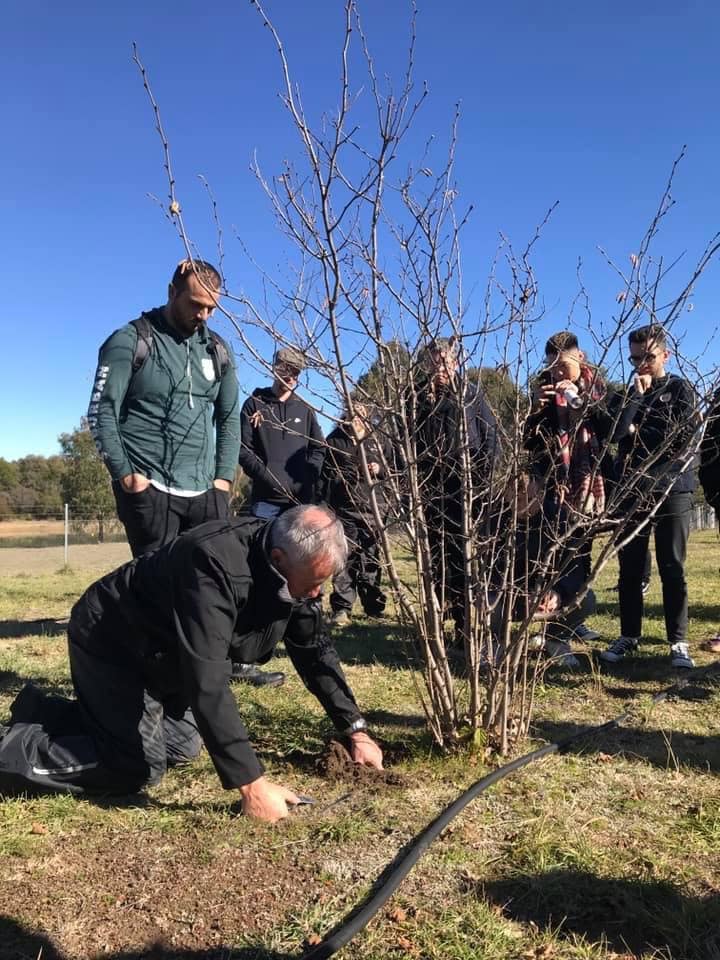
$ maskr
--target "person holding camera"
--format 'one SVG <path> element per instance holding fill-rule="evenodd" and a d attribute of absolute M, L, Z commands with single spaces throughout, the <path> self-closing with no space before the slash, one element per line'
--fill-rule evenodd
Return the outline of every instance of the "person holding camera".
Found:
<path fill-rule="evenodd" d="M 607 450 L 607 443 L 618 430 L 606 386 L 597 369 L 589 365 L 575 335 L 570 331 L 560 331 L 548 339 L 545 350 L 546 365 L 539 378 L 533 394 L 533 405 L 526 427 L 525 445 L 530 455 L 530 474 L 533 485 L 539 491 L 542 505 L 543 541 L 551 542 L 563 538 L 569 521 L 598 518 L 605 513 L 608 480 L 612 479 L 612 461 Z M 592 538 L 587 535 L 577 540 L 580 564 L 586 581 L 591 573 Z M 574 624 L 574 638 L 586 641 L 598 639 L 599 635 L 583 622 Z"/>

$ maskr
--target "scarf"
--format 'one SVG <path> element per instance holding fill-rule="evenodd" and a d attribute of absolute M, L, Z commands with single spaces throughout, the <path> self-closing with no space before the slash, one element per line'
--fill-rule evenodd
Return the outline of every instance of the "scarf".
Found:
<path fill-rule="evenodd" d="M 560 499 L 573 509 L 587 516 L 600 516 L 605 510 L 605 485 L 599 466 L 600 443 L 589 422 L 583 419 L 587 403 L 600 401 L 604 398 L 606 391 L 605 385 L 589 367 L 581 365 L 581 375 L 577 384 L 578 390 L 576 398 L 570 395 L 570 391 L 558 392 L 555 396 L 556 422 L 556 439 L 558 447 Z"/>

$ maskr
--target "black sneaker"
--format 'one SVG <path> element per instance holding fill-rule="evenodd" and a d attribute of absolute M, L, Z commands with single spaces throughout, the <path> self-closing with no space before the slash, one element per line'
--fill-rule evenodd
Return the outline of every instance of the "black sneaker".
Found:
<path fill-rule="evenodd" d="M 672 668 L 691 669 L 695 666 L 693 659 L 689 654 L 688 644 L 683 642 L 678 642 L 670 647 L 671 664 Z"/>
<path fill-rule="evenodd" d="M 255 664 L 234 663 L 232 667 L 232 681 L 247 683 L 254 686 L 260 687 L 264 686 L 277 687 L 283 684 L 285 680 L 285 674 L 278 671 L 263 671 Z"/>
<path fill-rule="evenodd" d="M 42 722 L 45 700 L 45 693 L 32 682 L 27 682 L 21 689 L 10 706 L 10 724 L 23 723 L 29 724 Z"/>
<path fill-rule="evenodd" d="M 639 639 L 635 638 L 620 636 L 610 644 L 606 650 L 600 652 L 599 656 L 604 661 L 614 663 L 619 662 L 637 652 L 639 644 Z"/>

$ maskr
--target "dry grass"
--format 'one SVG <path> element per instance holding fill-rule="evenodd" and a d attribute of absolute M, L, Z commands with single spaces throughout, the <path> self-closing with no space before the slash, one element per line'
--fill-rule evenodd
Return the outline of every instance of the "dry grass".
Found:
<path fill-rule="evenodd" d="M 2 520 L 0 524 L 0 539 L 35 536 L 40 537 L 63 534 L 64 524 L 62 520 Z"/>
<path fill-rule="evenodd" d="M 0 883 L 2 958 L 67 957 L 244 958 L 298 957 L 302 940 L 324 933 L 365 894 L 387 863 L 442 807 L 487 770 L 481 755 L 438 756 L 424 730 L 402 641 L 389 629 L 358 619 L 337 640 L 354 689 L 385 745 L 399 784 L 330 782 L 316 765 L 330 730 L 317 705 L 291 673 L 285 687 L 267 692 L 237 687 L 240 706 L 271 775 L 317 800 L 277 828 L 246 822 L 236 815 L 235 796 L 222 791 L 205 755 L 188 769 L 173 772 L 146 796 L 126 803 L 95 803 L 63 797 L 6 800 L 0 804 L 0 850 L 5 864 Z M 534 736 L 540 741 L 568 735 L 582 723 L 603 721 L 632 704 L 633 722 L 526 769 L 479 798 L 437 841 L 384 911 L 340 956 L 376 960 L 395 958 L 608 960 L 619 957 L 712 960 L 720 959 L 720 690 L 710 677 L 651 710 L 649 697 L 673 680 L 667 660 L 656 579 L 648 599 L 647 640 L 637 661 L 602 674 L 588 655 L 586 669 L 576 674 L 548 673 L 539 694 Z M 0 642 L 0 717 L 27 676 L 57 690 L 68 690 L 63 635 L 16 633 Z M 44 613 L 61 618 L 92 575 L 76 573 L 2 578 L 0 613 L 6 625 Z M 694 537 L 690 561 L 693 645 L 720 623 L 716 594 L 720 550 L 712 534 Z M 612 636 L 617 627 L 611 584 L 616 571 L 608 571 L 593 626 Z M 283 657 L 272 665 L 291 672 Z"/>

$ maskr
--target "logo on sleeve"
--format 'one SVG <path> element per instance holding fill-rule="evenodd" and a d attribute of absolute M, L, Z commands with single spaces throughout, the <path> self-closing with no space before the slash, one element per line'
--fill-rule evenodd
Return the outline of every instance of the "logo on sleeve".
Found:
<path fill-rule="evenodd" d="M 215 371 L 212 358 L 202 358 L 201 362 L 202 370 L 206 380 L 211 381 L 215 380 Z"/>

